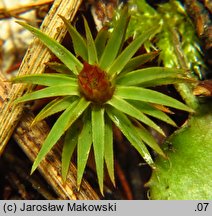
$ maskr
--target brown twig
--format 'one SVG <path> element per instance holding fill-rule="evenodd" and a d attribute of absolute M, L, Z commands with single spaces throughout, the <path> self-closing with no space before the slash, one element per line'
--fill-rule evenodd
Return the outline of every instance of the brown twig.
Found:
<path fill-rule="evenodd" d="M 36 9 L 41 6 L 45 5 L 52 4 L 54 0 L 40 0 L 40 1 L 19 6 L 17 7 L 18 6 L 8 9 L 4 7 L 5 8 L 0 8 L 0 19 L 10 18 L 13 17 L 18 18 L 18 14 L 19 15 L 23 13 L 27 12 L 31 10 Z"/>
<path fill-rule="evenodd" d="M 126 197 L 128 200 L 132 200 L 133 198 L 132 192 L 130 188 L 129 184 L 121 167 L 117 161 L 115 161 L 115 167 L 117 175 L 117 177 L 120 181 L 121 184 Z"/>

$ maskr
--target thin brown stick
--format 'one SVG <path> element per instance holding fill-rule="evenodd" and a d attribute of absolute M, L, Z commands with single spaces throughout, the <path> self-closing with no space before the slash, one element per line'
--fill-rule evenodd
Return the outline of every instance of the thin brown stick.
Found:
<path fill-rule="evenodd" d="M 128 182 L 123 171 L 121 167 L 117 161 L 115 161 L 115 167 L 117 175 L 117 179 L 118 178 L 120 182 L 126 197 L 128 200 L 132 200 L 133 198 L 132 192 Z"/>
<path fill-rule="evenodd" d="M 3 153 L 4 149 L 14 130 L 21 116 L 23 109 L 23 104 L 14 105 L 13 101 L 25 93 L 31 91 L 33 85 L 18 84 L 14 84 L 11 89 L 7 99 L 4 103 L 1 110 L 0 117 L 0 155 Z M 72 20 L 82 0 L 55 0 L 54 4 L 48 14 L 45 18 L 42 24 L 41 30 L 47 34 L 52 38 L 56 39 L 57 41 L 61 41 L 65 35 L 66 31 L 65 25 L 62 21 L 58 16 L 59 14 L 65 17 L 70 20 Z M 38 74 L 43 73 L 45 67 L 45 63 L 50 59 L 51 55 L 48 49 L 37 39 L 35 39 L 29 48 L 20 67 L 19 71 L 19 75 L 34 74 Z"/>
<path fill-rule="evenodd" d="M 28 4 L 25 4 L 20 6 L 16 6 L 8 9 L 3 7 L 4 8 L 0 8 L 0 19 L 15 17 L 18 17 L 19 14 L 24 13 L 37 8 L 41 6 L 53 3 L 54 0 L 41 0 L 37 2 L 32 2 Z"/>

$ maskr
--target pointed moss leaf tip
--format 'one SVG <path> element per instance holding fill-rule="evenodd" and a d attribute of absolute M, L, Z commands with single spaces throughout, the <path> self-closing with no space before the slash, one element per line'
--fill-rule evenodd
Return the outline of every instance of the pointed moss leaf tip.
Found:
<path fill-rule="evenodd" d="M 78 70 L 81 70 L 82 66 L 82 63 L 68 50 L 58 42 L 54 39 L 53 39 L 46 34 L 44 33 L 40 30 L 25 23 L 26 22 L 16 21 L 17 23 L 21 25 L 28 30 L 38 38 L 39 38 L 42 43 L 47 47 L 48 47 L 50 51 L 54 53 L 67 67 L 76 74 L 78 74 Z"/>

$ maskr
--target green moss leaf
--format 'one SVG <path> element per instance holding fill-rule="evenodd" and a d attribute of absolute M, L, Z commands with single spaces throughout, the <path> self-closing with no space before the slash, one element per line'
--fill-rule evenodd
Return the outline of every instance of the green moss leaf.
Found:
<path fill-rule="evenodd" d="M 49 68 L 55 71 L 64 75 L 65 74 L 71 75 L 73 78 L 74 73 L 65 65 L 61 63 L 55 62 L 49 62 L 45 63 Z"/>
<path fill-rule="evenodd" d="M 109 119 L 107 115 L 105 118 L 105 152 L 104 156 L 107 168 L 109 175 L 110 178 L 113 184 L 114 185 L 115 185 L 114 168 L 114 162 L 113 145 L 113 134 L 112 123 L 110 119 Z"/>
<path fill-rule="evenodd" d="M 56 143 L 60 138 L 67 130 L 79 117 L 85 110 L 89 105 L 91 103 L 82 98 L 77 101 L 76 101 L 76 106 L 74 106 L 75 104 L 71 104 L 73 105 L 71 106 L 62 113 L 53 126 L 45 141 L 34 162 L 31 170 L 31 174 L 37 168 L 39 164 L 50 150 Z"/>
<path fill-rule="evenodd" d="M 84 172 L 89 155 L 92 143 L 92 131 L 91 118 L 91 114 L 90 110 L 86 110 L 88 111 L 85 111 L 82 122 L 83 122 L 83 127 L 81 132 L 79 135 L 78 139 L 77 154 L 77 185 L 79 189 L 81 183 Z"/>
<path fill-rule="evenodd" d="M 42 89 L 31 93 L 26 94 L 20 98 L 18 98 L 15 102 L 15 103 L 19 103 L 33 100 L 45 98 L 52 97 L 60 96 L 75 95 L 79 95 L 78 88 L 78 86 L 66 85 L 56 85 L 58 86 L 53 86 Z"/>
<path fill-rule="evenodd" d="M 97 64 L 98 62 L 97 53 L 95 44 L 91 31 L 85 18 L 84 19 L 84 23 L 86 34 L 88 55 L 88 63 L 91 64 Z"/>
<path fill-rule="evenodd" d="M 158 54 L 159 52 L 157 51 L 153 51 L 155 52 L 144 53 L 146 54 L 139 55 L 130 59 L 129 61 L 125 66 L 121 73 L 122 73 L 122 75 L 127 72 L 128 72 L 132 71 L 136 69 L 142 65 L 148 62 L 153 60 Z"/>
<path fill-rule="evenodd" d="M 109 39 L 110 33 L 107 28 L 102 28 L 98 33 L 96 38 L 95 39 L 95 44 L 97 52 L 98 59 L 100 59 L 103 52 L 105 48 L 107 40 Z"/>
<path fill-rule="evenodd" d="M 61 61 L 72 71 L 76 74 L 81 70 L 83 66 L 81 62 L 69 51 L 63 46 L 55 40 L 51 38 L 47 35 L 38 29 L 31 26 L 23 22 L 17 21 L 15 21 L 19 24 L 30 31 L 44 43 Z"/>
<path fill-rule="evenodd" d="M 40 85 L 47 86 L 54 86 L 67 84 L 68 85 L 73 85 L 77 86 L 77 79 L 75 78 L 73 78 L 63 74 L 56 74 L 50 73 L 52 74 L 37 74 L 21 76 L 16 77 L 11 80 L 12 82 L 17 83 L 27 83 Z"/>
<path fill-rule="evenodd" d="M 104 113 L 104 109 L 100 107 L 94 106 L 92 108 L 92 136 L 93 142 L 94 152 L 96 167 L 97 174 L 99 186 L 100 187 L 100 191 L 103 195 L 103 190 L 104 170 L 104 159 L 105 139 L 105 128 Z"/>
<path fill-rule="evenodd" d="M 68 125 L 72 116 L 73 110 L 75 106 L 72 105 L 62 113 L 55 123 L 47 137 L 40 150 L 33 164 L 31 171 L 31 174 L 37 168 L 39 164 L 50 150 L 56 143 L 65 132 L 68 128 Z"/>
<path fill-rule="evenodd" d="M 106 111 L 109 117 L 122 132 L 129 141 L 140 154 L 148 164 L 154 168 L 154 163 L 150 154 L 148 150 L 142 140 L 141 136 L 136 128 L 127 117 L 124 113 L 122 113 L 115 109 L 111 107 L 107 107 Z"/>
<path fill-rule="evenodd" d="M 131 104 L 142 112 L 150 116 L 154 117 L 163 121 L 167 123 L 176 127 L 176 125 L 174 121 L 167 115 L 163 112 L 157 109 L 153 106 L 148 103 L 144 102 L 138 101 L 129 100 Z"/>
<path fill-rule="evenodd" d="M 159 154 L 165 158 L 166 158 L 165 154 L 164 153 L 158 144 L 155 139 L 148 130 L 143 127 L 142 125 L 137 122 L 138 126 L 139 127 L 136 127 L 137 130 L 141 137 L 144 142 Z"/>
<path fill-rule="evenodd" d="M 190 112 L 193 112 L 193 110 L 184 104 L 175 99 L 172 98 L 159 92 L 152 90 L 139 87 L 135 87 L 129 86 L 128 87 L 122 86 L 117 86 L 116 90 L 114 94 L 114 95 L 118 95 L 116 96 L 126 99 L 135 100 L 153 103 L 159 104 L 171 107 L 178 109 L 183 110 Z"/>
<path fill-rule="evenodd" d="M 71 160 L 72 155 L 73 155 L 74 150 L 78 142 L 78 135 L 80 130 L 79 127 L 77 123 L 74 123 L 67 131 L 67 132 L 65 136 L 62 152 L 62 178 L 65 183 L 66 179 L 68 173 Z"/>
<path fill-rule="evenodd" d="M 77 97 L 71 96 L 67 96 L 63 98 L 57 98 L 54 100 L 48 103 L 37 115 L 33 121 L 33 125 L 36 122 L 40 121 L 54 114 L 64 110 L 66 109 L 74 103 L 77 99 Z"/>
<path fill-rule="evenodd" d="M 87 61 L 88 60 L 88 56 L 87 47 L 85 40 L 81 35 L 76 29 L 76 28 L 73 27 L 68 20 L 63 17 L 64 16 L 59 15 L 64 22 L 67 27 L 69 33 L 71 37 L 73 43 L 74 51 L 76 55 L 81 57 L 85 60 Z"/>
<path fill-rule="evenodd" d="M 154 27 L 145 32 L 145 34 L 142 34 L 139 36 L 128 45 L 116 59 L 110 67 L 108 67 L 107 71 L 111 76 L 116 74 L 118 75 L 126 65 L 136 52 L 146 40 L 150 38 L 151 36 L 155 34 L 155 32 L 159 29 L 155 27 Z"/>
<path fill-rule="evenodd" d="M 212 135 L 211 131 L 212 125 L 212 104 L 201 105 L 201 106 L 196 115 L 191 118 L 187 124 L 176 132 L 166 142 L 164 149 L 169 159 L 167 161 L 159 157 L 156 161 L 157 169 L 154 171 L 148 186 L 150 186 L 150 199 L 175 200 L 211 200 L 212 196 L 212 155 Z"/>
<path fill-rule="evenodd" d="M 139 110 L 128 102 L 118 97 L 114 96 L 113 97 L 113 98 L 107 102 L 109 104 L 121 112 L 122 112 L 130 116 L 135 118 L 136 119 L 153 128 L 157 131 L 163 135 L 164 135 L 164 133 L 161 128 L 150 119 L 144 114 Z"/>
<path fill-rule="evenodd" d="M 127 7 L 125 7 L 123 11 L 121 13 L 121 19 L 119 19 L 112 33 L 102 54 L 100 61 L 100 67 L 102 70 L 106 70 L 111 65 L 118 54 L 125 38 L 125 36 L 127 25 L 129 20 L 129 16 L 127 11 Z"/>
<path fill-rule="evenodd" d="M 172 84 L 186 82 L 196 82 L 196 80 L 187 78 L 184 70 L 180 69 L 176 69 L 160 67 L 147 67 L 149 68 L 138 69 L 140 70 L 133 71 L 122 76 L 121 75 L 119 79 L 117 79 L 117 84 L 126 85 L 139 85 L 143 87 L 150 87 L 162 85 Z"/>

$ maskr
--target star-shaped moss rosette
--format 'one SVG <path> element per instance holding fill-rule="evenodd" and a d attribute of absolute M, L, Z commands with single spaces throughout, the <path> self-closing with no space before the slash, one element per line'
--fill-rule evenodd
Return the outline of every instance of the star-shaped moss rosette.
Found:
<path fill-rule="evenodd" d="M 142 34 L 130 43 L 126 48 L 122 48 L 129 19 L 130 19 L 126 7 L 121 13 L 121 19 L 118 20 L 115 29 L 110 33 L 107 29 L 103 29 L 99 32 L 94 40 L 86 20 L 84 19 L 86 38 L 83 38 L 71 24 L 64 18 L 60 16 L 66 25 L 70 34 L 73 44 L 74 54 L 39 30 L 23 22 L 17 22 L 30 31 L 37 37 L 59 58 L 62 63 L 48 63 L 49 66 L 55 69 L 58 73 L 47 73 L 36 75 L 29 75 L 16 77 L 12 81 L 16 83 L 29 83 L 47 86 L 43 89 L 27 94 L 16 100 L 16 103 L 24 102 L 43 98 L 54 97 L 54 99 L 44 107 L 36 117 L 34 121 L 39 121 L 58 112 L 62 112 L 53 126 L 35 160 L 32 167 L 32 172 L 37 168 L 39 164 L 64 133 L 65 134 L 64 143 L 62 154 L 62 176 L 65 181 L 69 168 L 70 162 L 74 149 L 77 148 L 77 182 L 79 188 L 92 144 L 93 146 L 98 181 L 101 193 L 103 193 L 104 163 L 105 162 L 111 180 L 115 185 L 114 172 L 113 145 L 113 133 L 112 124 L 114 123 L 150 166 L 154 168 L 154 163 L 150 154 L 145 144 L 149 146 L 156 152 L 165 157 L 163 152 L 153 137 L 143 125 L 149 126 L 164 135 L 162 130 L 149 116 L 157 118 L 171 125 L 176 125 L 168 115 L 157 108 L 155 104 L 192 112 L 190 108 L 184 104 L 164 94 L 148 88 L 154 86 L 189 81 L 183 70 L 160 67 L 153 67 L 137 69 L 142 63 L 155 56 L 155 52 L 134 56 L 136 52 L 146 40 L 149 40 L 157 31 L 159 27 L 154 27 Z"/>

